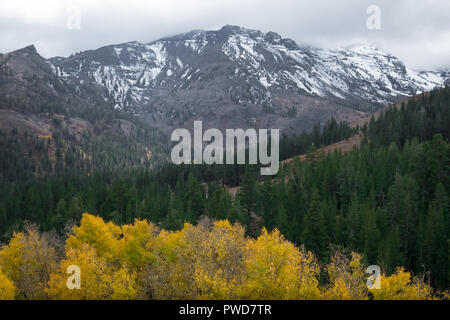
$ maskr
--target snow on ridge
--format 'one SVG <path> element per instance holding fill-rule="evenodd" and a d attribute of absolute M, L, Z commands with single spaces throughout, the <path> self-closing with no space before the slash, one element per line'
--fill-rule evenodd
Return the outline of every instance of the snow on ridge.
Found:
<path fill-rule="evenodd" d="M 119 65 L 103 65 L 93 61 L 91 65 L 96 67 L 94 70 L 90 70 L 88 74 L 94 81 L 98 85 L 105 87 L 111 100 L 117 103 L 121 108 L 130 95 L 134 101 L 141 101 L 143 92 L 142 88 L 149 87 L 162 71 L 166 65 L 168 56 L 167 52 L 162 42 L 158 42 L 148 45 L 135 44 L 132 51 L 127 50 L 130 55 L 131 63 L 126 64 L 121 61 Z M 122 53 L 123 48 L 114 47 L 114 50 L 118 57 Z M 167 74 L 172 71 L 168 70 Z"/>
<path fill-rule="evenodd" d="M 153 52 L 154 63 L 158 66 L 161 67 L 165 65 L 167 60 L 168 54 L 166 50 L 163 42 L 157 42 L 150 45 L 146 45 L 145 49 L 150 50 Z"/>
<path fill-rule="evenodd" d="M 115 47 L 114 50 L 115 51 L 117 56 L 121 56 L 120 55 L 123 50 L 123 48 L 117 47 Z"/>
<path fill-rule="evenodd" d="M 183 68 L 184 66 L 183 62 L 177 57 L 176 60 L 177 63 L 180 68 Z"/>
<path fill-rule="evenodd" d="M 222 52 L 231 59 L 235 61 L 241 62 L 246 61 L 252 65 L 255 69 L 259 69 L 261 62 L 265 61 L 264 55 L 258 52 L 256 48 L 258 41 L 240 34 L 236 34 L 229 37 L 228 41 L 222 46 Z"/>
<path fill-rule="evenodd" d="M 190 35 L 192 36 L 187 39 L 185 38 L 181 40 L 174 40 L 178 43 L 181 41 L 184 46 L 191 49 L 194 52 L 198 54 L 203 54 L 206 47 L 209 43 L 204 32 L 200 31 L 190 32 L 184 35 Z"/>
<path fill-rule="evenodd" d="M 217 48 L 233 63 L 228 77 L 233 80 L 233 85 L 246 84 L 248 93 L 254 101 L 262 101 L 266 97 L 270 97 L 274 90 L 296 90 L 320 97 L 346 99 L 358 98 L 370 102 L 385 103 L 397 95 L 409 95 L 431 90 L 437 86 L 442 86 L 448 78 L 448 74 L 431 71 L 415 71 L 410 69 L 399 59 L 373 44 L 361 44 L 335 49 L 323 49 L 296 45 L 293 41 L 276 37 L 272 34 L 241 28 L 230 27 L 225 39 Z M 159 40 L 148 44 L 135 43 L 113 48 L 113 52 L 119 60 L 119 64 L 106 65 L 96 61 L 84 63 L 80 61 L 79 67 L 55 68 L 54 73 L 61 78 L 78 75 L 88 69 L 88 76 L 97 84 L 104 87 L 108 93 L 108 98 L 122 106 L 130 99 L 138 102 L 142 100 L 144 92 L 163 83 L 171 76 L 170 83 L 178 87 L 183 87 L 194 79 L 198 80 L 205 76 L 198 69 L 202 62 L 202 56 L 209 47 L 215 48 L 220 38 L 213 32 L 197 31 L 181 36 Z M 193 51 L 180 50 L 183 46 Z"/>

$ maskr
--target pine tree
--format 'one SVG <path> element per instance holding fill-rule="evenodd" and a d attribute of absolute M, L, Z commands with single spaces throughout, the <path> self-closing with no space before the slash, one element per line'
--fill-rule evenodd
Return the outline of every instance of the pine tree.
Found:
<path fill-rule="evenodd" d="M 376 221 L 376 216 L 373 208 L 369 208 L 366 206 L 364 206 L 362 214 L 365 221 L 363 227 L 361 230 L 360 240 L 361 239 L 364 246 L 364 255 L 366 260 L 369 265 L 377 264 L 380 253 L 381 245 L 380 233 Z"/>
<path fill-rule="evenodd" d="M 331 199 L 327 199 L 329 200 L 325 203 L 323 203 L 324 220 L 326 228 L 327 236 L 329 243 L 334 243 L 336 239 L 336 226 L 337 210 L 335 201 Z"/>
<path fill-rule="evenodd" d="M 183 214 L 183 212 L 176 195 L 172 192 L 171 191 L 170 196 L 169 205 L 167 215 L 163 223 L 163 227 L 170 230 L 177 230 L 181 229 L 184 221 L 182 220 Z"/>
<path fill-rule="evenodd" d="M 398 226 L 394 227 L 396 228 L 391 229 L 387 237 L 385 243 L 386 251 L 385 262 L 388 275 L 389 274 L 393 273 L 397 267 L 404 265 L 404 255 L 401 249 L 401 243 L 400 234 Z"/>
<path fill-rule="evenodd" d="M 402 244 L 402 249 L 405 254 L 407 268 L 413 266 L 413 254 L 414 246 L 417 234 L 419 219 L 419 212 L 417 204 L 417 185 L 414 179 L 409 176 L 402 177 L 401 175 L 397 174 L 394 184 L 389 190 L 388 198 L 387 211 L 392 225 L 398 225 Z"/>
<path fill-rule="evenodd" d="M 205 198 L 204 190 L 193 175 L 190 174 L 187 181 L 186 188 L 186 193 L 185 198 L 187 202 L 191 201 L 192 210 L 191 214 L 193 214 L 191 218 L 192 221 L 196 221 L 200 216 L 204 214 L 205 204 L 204 200 Z"/>
<path fill-rule="evenodd" d="M 288 239 L 290 239 L 288 218 L 287 215 L 284 205 L 280 202 L 277 209 L 276 222 L 276 226 L 279 231 Z"/>
<path fill-rule="evenodd" d="M 445 213 L 447 207 L 445 190 L 442 184 L 439 184 L 436 191 L 436 199 L 430 204 L 425 225 L 424 242 L 423 246 L 424 250 L 426 269 L 431 272 L 431 277 L 434 281 L 434 285 L 441 288 L 445 288 L 447 284 L 447 270 L 448 266 L 447 251 L 448 253 L 447 242 L 448 234 L 446 234 Z"/>
<path fill-rule="evenodd" d="M 6 210 L 2 202 L 0 202 L 0 233 L 4 232 L 4 230 L 3 229 L 7 222 L 7 217 Z M 1 233 L 0 236 L 1 238 Z"/>
<path fill-rule="evenodd" d="M 194 224 L 196 221 L 196 214 L 195 214 L 192 202 L 191 198 L 190 200 L 189 198 L 185 214 L 185 218 L 186 222 L 188 222 Z"/>
<path fill-rule="evenodd" d="M 245 167 L 245 172 L 242 178 L 241 187 L 240 191 L 241 195 L 240 198 L 242 207 L 246 212 L 248 214 L 255 209 L 257 198 L 257 187 L 256 170 L 253 166 L 249 165 Z"/>
<path fill-rule="evenodd" d="M 83 213 L 83 206 L 81 198 L 80 199 L 79 195 L 74 195 L 76 196 L 73 196 L 68 210 L 67 211 L 67 215 L 68 219 L 72 219 L 79 220 L 81 217 Z"/>
<path fill-rule="evenodd" d="M 326 227 L 324 222 L 324 218 L 322 208 L 321 198 L 319 192 L 316 187 L 313 191 L 309 208 L 306 213 L 303 220 L 303 224 L 302 241 L 307 249 L 315 252 L 323 261 L 328 255 L 328 251 L 327 249 L 328 245 L 326 231 Z"/>
<path fill-rule="evenodd" d="M 362 250 L 365 248 L 361 248 L 360 236 L 361 224 L 361 206 L 358 200 L 355 198 L 351 203 L 348 213 L 343 223 L 343 227 L 341 233 L 341 243 L 345 243 L 351 248 L 357 250 Z"/>
<path fill-rule="evenodd" d="M 67 216 L 67 206 L 65 201 L 64 198 L 63 198 L 58 201 L 55 211 L 55 215 L 53 218 L 54 220 L 52 224 L 58 229 L 62 228 L 64 224 L 64 222 Z"/>

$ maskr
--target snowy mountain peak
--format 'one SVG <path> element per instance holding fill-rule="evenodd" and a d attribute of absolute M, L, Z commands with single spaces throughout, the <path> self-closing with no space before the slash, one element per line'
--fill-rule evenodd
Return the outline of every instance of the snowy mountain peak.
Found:
<path fill-rule="evenodd" d="M 344 48 L 344 49 L 356 52 L 364 53 L 368 54 L 376 52 L 380 52 L 387 53 L 387 51 L 379 46 L 375 44 L 371 43 L 357 43 L 355 44 L 349 45 L 345 47 Z"/>
<path fill-rule="evenodd" d="M 275 32 L 265 32 L 228 25 L 216 31 L 193 31 L 144 44 L 136 42 L 104 47 L 97 50 L 84 52 L 66 59 L 52 59 L 60 76 L 82 89 L 87 86 L 96 88 L 102 95 L 103 99 L 116 107 L 136 113 L 153 108 L 164 91 L 181 90 L 195 92 L 206 87 L 222 96 L 226 96 L 238 104 L 249 104 L 271 109 L 277 107 L 277 99 L 281 96 L 303 95 L 334 100 L 364 110 L 374 105 L 389 102 L 401 96 L 409 96 L 444 85 L 448 78 L 448 72 L 425 71 L 417 72 L 410 69 L 399 59 L 373 44 L 361 44 L 329 50 L 299 45 L 292 40 L 283 38 Z"/>
<path fill-rule="evenodd" d="M 249 30 L 251 29 L 247 29 L 240 26 L 227 24 L 227 25 L 224 26 L 219 30 L 223 31 L 240 32 L 244 30 Z"/>

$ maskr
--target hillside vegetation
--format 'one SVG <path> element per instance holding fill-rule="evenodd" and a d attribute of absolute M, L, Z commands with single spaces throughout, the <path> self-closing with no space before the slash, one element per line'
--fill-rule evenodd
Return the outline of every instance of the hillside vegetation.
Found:
<path fill-rule="evenodd" d="M 1 182 L 0 187 L 0 223 L 2 238 L 6 245 L 0 250 L 0 261 L 5 287 L 0 292 L 14 292 L 16 298 L 33 298 L 35 294 L 42 298 L 227 298 L 322 299 L 326 298 L 377 299 L 394 299 L 444 297 L 450 283 L 450 219 L 448 195 L 450 191 L 450 148 L 449 143 L 450 87 L 410 100 L 399 107 L 389 108 L 361 128 L 362 141 L 360 147 L 344 153 L 338 150 L 326 154 L 314 152 L 319 145 L 333 143 L 332 136 L 353 134 L 351 130 L 331 124 L 309 135 L 300 136 L 285 144 L 285 155 L 306 146 L 307 152 L 303 160 L 297 158 L 290 162 L 272 179 L 261 181 L 254 166 L 232 167 L 211 167 L 207 172 L 196 166 L 168 166 L 156 171 L 135 171 L 121 177 L 101 172 L 88 176 L 81 173 L 67 173 L 58 177 L 31 180 L 27 183 Z M 85 269 L 85 290 L 73 292 L 65 289 L 65 269 L 73 263 Z M 366 291 L 364 268 L 374 264 L 381 266 L 384 284 L 380 291 Z M 230 195 L 225 185 L 231 171 L 241 187 L 235 198 Z M 39 225 L 31 229 L 27 220 Z"/>
<path fill-rule="evenodd" d="M 47 234 L 40 234 L 31 228 L 24 232 L 15 234 L 9 245 L 0 250 L 0 262 L 1 266 L 0 299 L 157 299 L 408 299 L 433 299 L 438 298 L 427 284 L 400 268 L 391 276 L 382 275 L 380 290 L 367 290 L 361 256 L 355 253 L 347 255 L 337 252 L 333 255 L 329 264 L 321 268 L 313 254 L 290 243 L 276 230 L 272 232 L 263 229 L 261 235 L 255 239 L 246 237 L 242 226 L 224 221 L 205 220 L 197 226 L 186 224 L 182 230 L 172 232 L 161 230 L 153 224 L 139 219 L 130 225 L 118 226 L 88 214 L 84 214 L 79 227 L 74 227 L 66 241 L 64 249 Z M 77 265 L 81 270 L 81 289 L 69 290 L 66 283 L 68 266 Z"/>

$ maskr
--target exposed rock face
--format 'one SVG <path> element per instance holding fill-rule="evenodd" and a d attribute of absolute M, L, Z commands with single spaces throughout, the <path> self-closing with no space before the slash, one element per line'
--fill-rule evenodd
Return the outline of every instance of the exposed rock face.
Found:
<path fill-rule="evenodd" d="M 278 128 L 287 132 L 297 132 L 310 129 L 314 122 L 323 121 L 333 117 L 339 120 L 353 120 L 391 101 L 445 85 L 450 76 L 449 72 L 427 71 L 413 71 L 397 58 L 377 47 L 367 44 L 331 50 L 302 46 L 273 32 L 264 33 L 235 26 L 226 26 L 216 31 L 195 31 L 147 43 L 131 42 L 83 52 L 67 58 L 58 57 L 46 60 L 39 56 L 33 45 L 0 57 L 5 74 L 12 73 L 14 81 L 0 77 L 0 92 L 9 97 L 27 96 L 32 100 L 41 93 L 61 98 L 67 108 L 83 107 L 83 112 L 89 112 L 89 108 L 114 109 L 129 114 L 149 125 L 167 133 L 177 127 L 190 127 L 194 120 L 203 120 L 205 126 L 223 128 L 255 127 L 264 128 Z"/>

